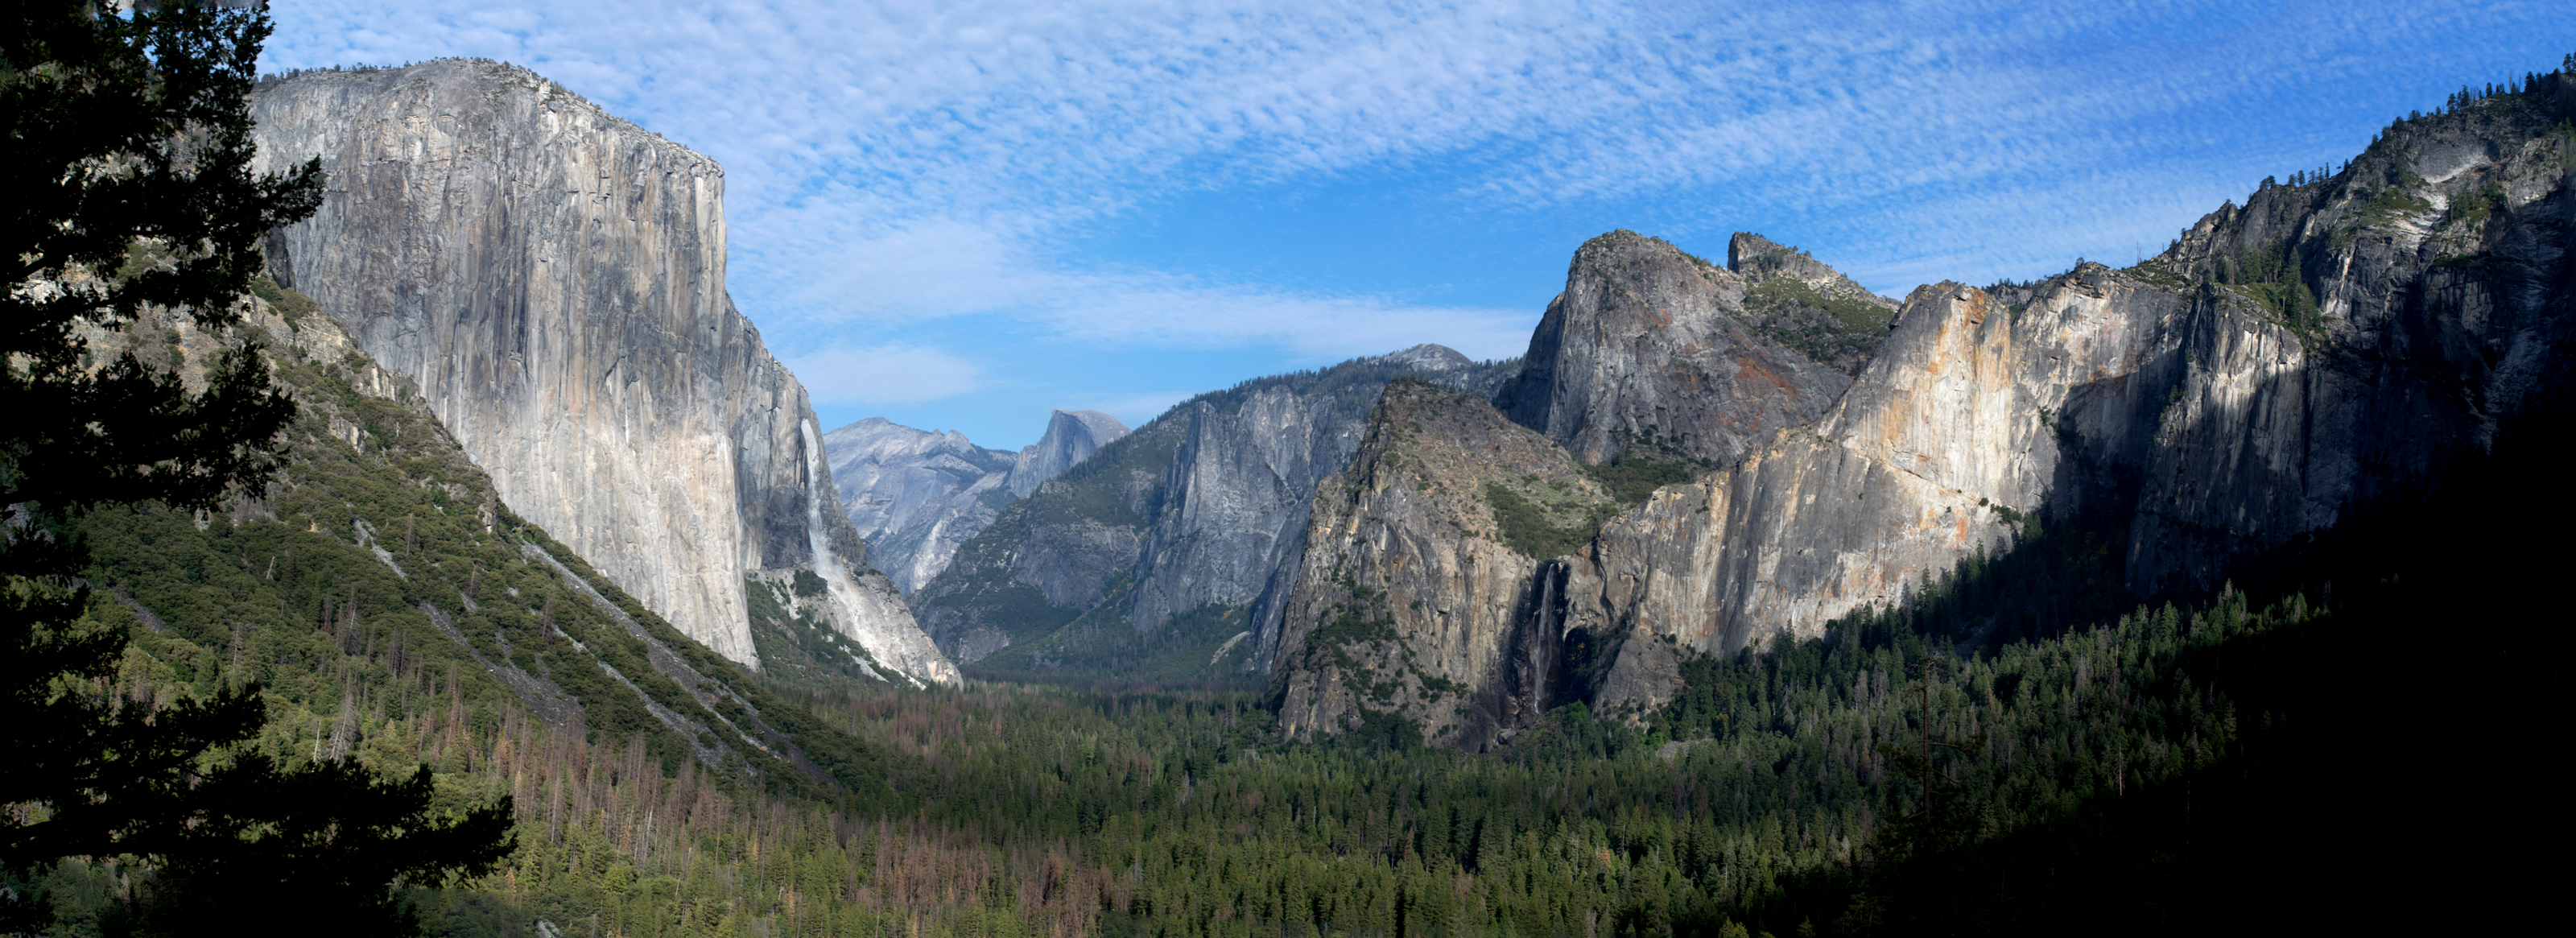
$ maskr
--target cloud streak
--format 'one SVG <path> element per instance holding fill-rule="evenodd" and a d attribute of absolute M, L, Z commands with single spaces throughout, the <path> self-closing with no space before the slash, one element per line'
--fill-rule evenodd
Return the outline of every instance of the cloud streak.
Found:
<path fill-rule="evenodd" d="M 789 359 L 785 363 L 799 377 L 816 404 L 857 405 L 930 401 L 973 391 L 987 384 L 979 365 L 943 350 L 900 344 L 868 347 L 832 346 Z"/>
<path fill-rule="evenodd" d="M 322 0 L 284 5 L 268 61 L 278 67 L 479 55 L 518 61 L 726 165 L 735 293 L 777 342 L 822 367 L 843 349 L 895 350 L 926 389 L 985 387 L 960 353 L 938 353 L 905 331 L 966 316 L 998 317 L 1067 341 L 1182 349 L 1259 345 L 1305 363 L 1436 339 L 1476 355 L 1516 353 L 1537 311 L 1414 298 L 1404 286 L 1305 286 L 1220 270 L 1163 269 L 1089 247 L 1073 234 L 1188 196 L 1344 184 L 1373 186 L 1392 212 L 1457 217 L 1457 239 L 1530 217 L 1720 240 L 1731 227 L 1763 223 L 1889 293 L 1928 280 L 2034 274 L 2163 240 L 2258 177 L 2349 155 L 2390 106 L 2352 90 L 2424 87 L 2423 107 L 2461 79 L 2527 64 L 2499 59 L 2498 36 L 2576 35 L 2576 13 L 2549 3 L 2400 4 L 2278 2 L 1661 5 L 1522 0 L 1488 3 L 1130 0 L 492 4 L 477 0 L 393 7 Z M 914 393 L 850 383 L 848 394 Z"/>

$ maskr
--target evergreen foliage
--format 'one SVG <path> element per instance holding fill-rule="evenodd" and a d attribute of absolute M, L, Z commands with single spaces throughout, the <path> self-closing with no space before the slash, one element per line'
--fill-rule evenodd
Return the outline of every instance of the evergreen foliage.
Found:
<path fill-rule="evenodd" d="M 1487 481 L 1483 493 L 1496 522 L 1501 542 L 1529 557 L 1545 559 L 1576 553 L 1592 541 L 1604 522 L 1625 506 L 1591 498 L 1589 494 L 1548 485 L 1545 480 L 1531 479 L 1517 487 L 1500 480 Z"/>
<path fill-rule="evenodd" d="M 329 322 L 304 315 L 256 339 L 298 403 L 286 430 L 279 483 L 226 498 L 112 499 L 9 541 L 11 556 L 67 565 L 59 582 L 13 572 L 11 599 L 68 608 L 54 659 L 12 655 L 12 668 L 105 661 L 42 687 L 48 700 L 151 721 L 132 758 L 204 766 L 196 792 L 244 806 L 182 835 L 250 846 L 237 866 L 91 849 L 11 871 L 9 889 L 53 900 L 60 935 L 130 934 L 220 894 L 299 925 L 384 911 L 332 911 L 312 893 L 352 896 L 419 869 L 403 836 L 497 804 L 517 844 L 490 874 L 441 887 L 414 877 L 403 893 L 431 934 L 764 935 L 1820 935 L 2482 930 L 2548 867 L 2510 862 L 2537 827 L 2498 813 L 2534 763 L 2521 719 L 2551 687 L 2548 611 L 2517 600 L 2545 589 L 2557 558 L 2515 536 L 2570 528 L 2552 446 L 2574 424 L 2563 399 L 2527 405 L 2478 453 L 2339 509 L 2337 526 L 2240 564 L 2233 582 L 2144 602 L 2126 590 L 2127 515 L 1989 506 L 2017 535 L 1825 628 L 1821 637 L 1682 662 L 1683 692 L 1635 720 L 1568 702 L 1494 754 L 1426 749 L 1415 726 L 1384 714 L 1323 745 L 1285 745 L 1261 695 L 1174 678 L 1243 628 L 1244 609 L 1205 610 L 1152 637 L 1126 626 L 1120 580 L 1095 608 L 1065 611 L 1012 662 L 1038 676 L 1048 655 L 1092 654 L 1036 683 L 911 689 L 866 679 L 858 656 L 802 610 L 800 581 L 748 583 L 766 673 L 752 674 L 693 644 L 492 497 L 489 483 L 418 406 L 361 392 L 384 377 L 328 341 Z M 2229 259 L 2230 286 L 2294 317 L 2298 258 L 2277 244 Z M 1539 557 L 1596 503 L 1504 486 Z M 1623 505 L 1684 470 L 1640 458 L 1589 475 Z M 1070 486 L 1159 476 L 1168 452 L 1109 459 Z M 1382 640 L 1386 621 L 1355 612 L 1317 632 L 1318 642 Z M 240 791 L 243 765 L 292 783 Z M 309 821 L 348 818 L 319 853 Z M 1064 674 L 1140 677 L 1085 689 Z M 244 842 L 243 817 L 277 834 Z M 137 881 L 168 893 L 138 907 Z M 11 822 L 48 815 L 16 800 Z"/>
<path fill-rule="evenodd" d="M 120 934 L 177 934 L 295 904 L 313 927 L 400 934 L 413 924 L 394 886 L 484 870 L 505 851 L 506 807 L 434 812 L 426 770 L 395 782 L 338 762 L 285 765 L 246 743 L 263 732 L 266 707 L 258 682 L 210 675 L 186 692 L 120 677 L 134 653 L 129 629 L 91 615 L 110 607 L 82 577 L 93 549 L 91 523 L 152 503 L 165 515 L 217 508 L 234 489 L 258 490 L 278 464 L 272 441 L 296 409 L 271 383 L 266 361 L 233 332 L 261 261 L 254 244 L 268 230 L 311 214 L 321 199 L 318 161 L 283 174 L 253 176 L 246 100 L 269 24 L 264 14 L 183 2 L 119 11 L 84 1 L 18 4 L 0 34 L 0 96 L 11 197 L 0 232 L 9 286 L 0 302 L 0 409 L 9 413 L 0 461 L 0 747 L 11 754 L 0 766 L 0 872 L 15 882 L 0 894 L 0 931 L 29 934 L 55 925 L 56 897 L 21 878 L 76 857 L 123 867 L 114 889 L 69 898 L 107 900 L 91 917 Z M 189 367 L 179 332 L 214 335 L 210 358 Z M 215 628 L 220 620 L 181 615 L 178 627 Z M 111 356 L 91 343 L 121 339 L 127 348 Z"/>
<path fill-rule="evenodd" d="M 1755 332 L 1814 360 L 1855 375 L 1889 330 L 1894 311 L 1861 297 L 1842 292 L 1824 292 L 1795 277 L 1783 275 L 1763 280 L 1746 292 L 1743 301 L 1745 316 Z"/>
<path fill-rule="evenodd" d="M 1705 461 L 1690 457 L 1677 451 L 1661 451 L 1643 446 L 1634 441 L 1628 441 L 1620 453 L 1607 462 L 1598 465 L 1584 464 L 1580 468 L 1622 506 L 1641 504 L 1657 489 L 1663 486 L 1689 482 L 1713 467 Z"/>
<path fill-rule="evenodd" d="M 1154 524 L 1171 521 L 1182 507 L 1170 497 L 1174 469 L 1199 411 L 1232 416 L 1260 395 L 1294 394 L 1304 398 L 1316 423 L 1365 419 L 1390 381 L 1416 379 L 1412 367 L 1364 357 L 1326 368 L 1266 376 L 1190 399 L 1105 446 L 1032 494 L 1001 509 L 993 523 L 961 547 L 947 569 L 915 593 L 914 601 L 924 617 L 951 615 L 979 623 L 1010 637 L 1006 649 L 962 666 L 971 677 L 1090 685 L 1106 681 L 1229 686 L 1258 679 L 1235 674 L 1232 663 L 1207 664 L 1221 646 L 1248 627 L 1248 609 L 1221 603 L 1181 612 L 1160 628 L 1140 629 L 1132 623 L 1134 560 L 1127 560 L 1101 584 L 1099 595 L 1058 606 L 1041 590 L 1019 580 L 1015 552 L 1038 527 L 1103 528 L 1144 537 Z M 1449 379 L 1472 393 L 1484 395 L 1517 370 L 1517 360 L 1483 363 L 1474 372 Z"/>

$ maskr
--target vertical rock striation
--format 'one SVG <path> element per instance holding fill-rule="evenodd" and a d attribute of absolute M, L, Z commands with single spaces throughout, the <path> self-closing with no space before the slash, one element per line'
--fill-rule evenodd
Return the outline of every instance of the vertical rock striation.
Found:
<path fill-rule="evenodd" d="M 1819 634 L 1830 620 L 1867 605 L 1895 602 L 1980 549 L 2007 550 L 2032 519 L 2108 518 L 2126 534 L 2118 559 L 2132 594 L 2215 588 L 2232 561 L 2333 524 L 2350 505 L 2428 477 L 2444 460 L 2489 441 L 2529 400 L 2570 390 L 2569 342 L 2576 331 L 2576 270 L 2567 251 L 2576 216 L 2576 79 L 2558 76 L 2553 87 L 2496 96 L 2394 126 L 2340 174 L 2275 183 L 2202 219 L 2159 256 L 2125 271 L 2088 263 L 2034 285 L 1976 289 L 1949 282 L 1915 289 L 1840 398 L 1801 426 L 1787 396 L 1708 399 L 1694 417 L 1651 366 L 1661 311 L 1725 307 L 1730 282 L 1636 237 L 1596 239 L 1542 326 L 1522 381 L 1496 400 L 1588 462 L 1638 439 L 1677 440 L 1707 458 L 1728 455 L 1710 440 L 1748 443 L 1726 466 L 1661 490 L 1607 522 L 1587 545 L 1520 580 L 1455 577 L 1425 544 L 1444 536 L 1475 542 L 1473 512 L 1446 508 L 1466 534 L 1433 534 L 1443 514 L 1386 482 L 1385 459 L 1354 470 L 1352 499 L 1320 499 L 1312 540 L 1336 545 L 1331 564 L 1308 564 L 1275 678 L 1299 733 L 1331 732 L 1372 709 L 1439 726 L 1453 721 L 1414 689 L 1448 673 L 1421 662 L 1502 659 L 1458 696 L 1590 701 L 1596 711 L 1636 713 L 1679 689 L 1679 659 Z M 1741 235 L 1730 258 L 1739 275 L 1835 296 L 1822 266 Z M 1522 603 L 1521 619 L 1468 637 L 1408 609 L 1497 607 Z M 1701 429 L 1766 424 L 1783 427 L 1759 439 Z M 1527 459 L 1487 448 L 1494 471 Z M 1508 733 L 1516 710 L 1489 710 Z M 1451 425 L 1473 410 L 1450 402 Z M 1438 741 L 1477 746 L 1475 733 Z"/>
<path fill-rule="evenodd" d="M 933 679 L 950 667 L 927 648 L 884 577 L 867 573 L 865 547 L 847 523 L 811 435 L 806 391 L 772 356 L 726 295 L 722 171 L 714 162 L 622 120 L 521 68 L 451 59 L 401 69 L 314 73 L 262 86 L 251 101 L 263 169 L 320 156 L 330 189 L 319 213 L 271 238 L 271 267 L 352 331 L 369 356 L 412 380 L 513 509 L 544 527 L 684 632 L 735 661 L 755 661 L 743 595 L 747 579 L 805 566 L 853 584 L 833 620 L 888 665 Z"/>
<path fill-rule="evenodd" d="M 1300 558 L 1316 484 L 1348 463 L 1385 381 L 1408 374 L 1487 394 L 1512 365 L 1480 365 L 1439 346 L 1420 346 L 1387 356 L 1359 359 L 1318 372 L 1259 379 L 1182 403 L 1003 509 L 991 526 L 960 548 L 952 565 L 915 595 L 926 631 L 960 661 L 978 661 L 1014 645 L 1025 648 L 1084 617 L 1121 623 L 1139 656 L 1174 642 L 1196 648 L 1200 663 L 1218 656 L 1226 669 L 1265 668 L 1277 630 L 1251 623 L 1275 621 Z M 1033 673 L 1096 673 L 1112 663 L 1096 648 L 1046 649 L 1044 659 L 1005 662 Z M 1246 631 L 1236 657 L 1209 654 Z"/>

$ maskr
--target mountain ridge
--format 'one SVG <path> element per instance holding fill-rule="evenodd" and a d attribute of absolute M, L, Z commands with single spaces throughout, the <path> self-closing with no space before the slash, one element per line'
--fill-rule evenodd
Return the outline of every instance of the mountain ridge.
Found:
<path fill-rule="evenodd" d="M 958 546 L 990 524 L 1001 506 L 1034 490 L 1128 430 L 1115 417 L 1095 411 L 1068 411 L 1054 410 L 1042 440 L 1015 453 L 977 446 L 957 431 L 922 431 L 872 416 L 823 435 L 838 492 L 856 531 L 869 545 L 874 562 L 908 597 L 947 566 Z"/>
<path fill-rule="evenodd" d="M 1016 644 L 1036 655 L 1030 644 L 1077 623 L 1119 662 L 1168 655 L 1174 663 L 1187 659 L 1170 641 L 1193 648 L 1201 677 L 1262 670 L 1268 651 L 1248 639 L 1263 633 L 1249 619 L 1275 616 L 1303 538 L 1314 482 L 1338 468 L 1356 448 L 1368 408 L 1387 379 L 1414 374 L 1487 393 L 1511 363 L 1474 363 L 1446 348 L 1418 346 L 1316 370 L 1258 378 L 1178 404 L 1002 510 L 992 525 L 960 547 L 952 565 L 914 595 L 926 631 L 960 661 L 978 662 Z M 1007 657 L 981 666 L 1039 680 L 1072 673 L 1103 675 L 1094 665 Z M 1246 637 L 1221 656 L 1215 651 L 1240 633 Z"/>
<path fill-rule="evenodd" d="M 1696 443 L 1718 466 L 1653 493 L 1524 581 L 1420 580 L 1400 560 L 1422 521 L 1393 506 L 1360 509 L 1310 538 L 1390 531 L 1349 543 L 1350 569 L 1375 573 L 1346 587 L 1307 580 L 1318 599 L 1303 606 L 1271 682 L 1302 736 L 1352 731 L 1385 714 L 1437 728 L 1453 720 L 1425 698 L 1340 694 L 1322 677 L 1377 654 L 1365 685 L 1389 688 L 1450 679 L 1417 661 L 1519 655 L 1459 692 L 1480 699 L 1578 700 L 1634 720 L 1681 691 L 1680 664 L 1822 635 L 1833 621 L 1906 603 L 1973 559 L 2010 551 L 2045 525 L 2103 524 L 2118 587 L 2139 598 L 2216 589 L 2229 563 L 2333 524 L 2343 509 L 2477 447 L 2532 394 L 2571 386 L 2565 352 L 2576 325 L 2567 236 L 2576 206 L 2576 78 L 2558 73 L 2527 91 L 2462 101 L 2450 112 L 2399 122 L 2337 175 L 2262 186 L 2242 208 L 2231 202 L 2200 220 L 2157 257 L 2120 272 L 2092 262 L 2032 285 L 1929 284 L 1913 291 L 1839 398 L 1738 452 Z M 1676 435 L 1649 420 L 1631 383 L 1656 376 L 1647 354 L 1564 348 L 1573 376 L 1534 365 L 1494 402 L 1587 462 Z M 1654 249 L 1658 258 L 1605 265 L 1579 257 L 1532 350 L 1536 356 L 1585 294 L 1651 311 L 1680 284 L 1723 301 L 1730 285 L 1687 256 L 1619 232 L 1585 248 L 1598 258 Z M 1463 638 L 1408 619 L 1400 610 L 1475 605 L 1496 589 L 1519 597 L 1518 619 Z M 1333 592 L 1369 597 L 1390 628 L 1349 636 L 1325 628 L 1344 605 Z M 1991 641 L 2067 627 L 2047 608 L 2033 606 L 1988 624 Z M 1604 417 L 1662 431 L 1623 437 L 1599 430 Z M 1605 266 L 1638 281 L 1576 283 Z M 1298 648 L 1297 632 L 1328 635 L 1332 648 Z M 1471 420 L 1481 403 L 1450 401 L 1451 420 Z M 1793 259 L 1739 238 L 1774 261 Z"/>
<path fill-rule="evenodd" d="M 822 465 L 816 420 L 804 388 L 769 352 L 724 291 L 723 170 L 712 161 L 619 119 L 527 70 L 492 62 L 443 60 L 397 69 L 311 73 L 263 84 L 250 100 L 261 169 L 319 156 L 332 180 L 318 213 L 269 237 L 270 269 L 350 330 L 371 357 L 413 381 L 514 509 L 539 522 L 693 637 L 736 661 L 756 662 L 746 582 L 806 570 L 830 583 L 835 626 L 868 646 L 882 663 L 930 680 L 953 679 L 953 668 L 920 633 L 890 581 L 873 572 Z"/>

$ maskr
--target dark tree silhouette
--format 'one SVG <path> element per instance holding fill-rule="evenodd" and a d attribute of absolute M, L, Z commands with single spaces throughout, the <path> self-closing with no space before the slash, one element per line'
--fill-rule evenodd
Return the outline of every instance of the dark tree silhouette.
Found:
<path fill-rule="evenodd" d="M 429 775 L 388 783 L 344 763 L 288 768 L 235 745 L 257 734 L 264 712 L 256 683 L 164 706 L 125 698 L 109 686 L 127 636 L 83 620 L 91 592 L 78 575 L 89 560 L 70 523 L 96 507 L 150 503 L 210 510 L 236 489 L 262 487 L 276 466 L 274 438 L 296 412 L 255 351 L 230 331 L 261 262 L 256 243 L 266 231 L 310 215 L 321 202 L 318 160 L 282 174 L 253 175 L 247 96 L 270 24 L 263 11 L 162 3 L 119 14 L 103 3 L 16 3 L 0 37 L 0 138 L 9 196 L 0 215 L 8 288 L 0 303 L 0 585 L 0 784 L 0 865 L 19 878 L 66 857 L 113 858 L 151 870 L 126 898 L 123 929 L 149 934 L 187 931 L 231 910 L 290 907 L 313 910 L 313 928 L 381 934 L 408 926 L 394 886 L 484 869 L 507 851 L 507 802 L 452 818 L 431 814 Z M 227 340 L 194 389 L 171 367 L 93 348 L 84 331 L 128 332 L 159 315 L 181 316 Z M 52 920 L 48 901 L 22 885 L 0 894 L 0 932 L 33 933 Z"/>

